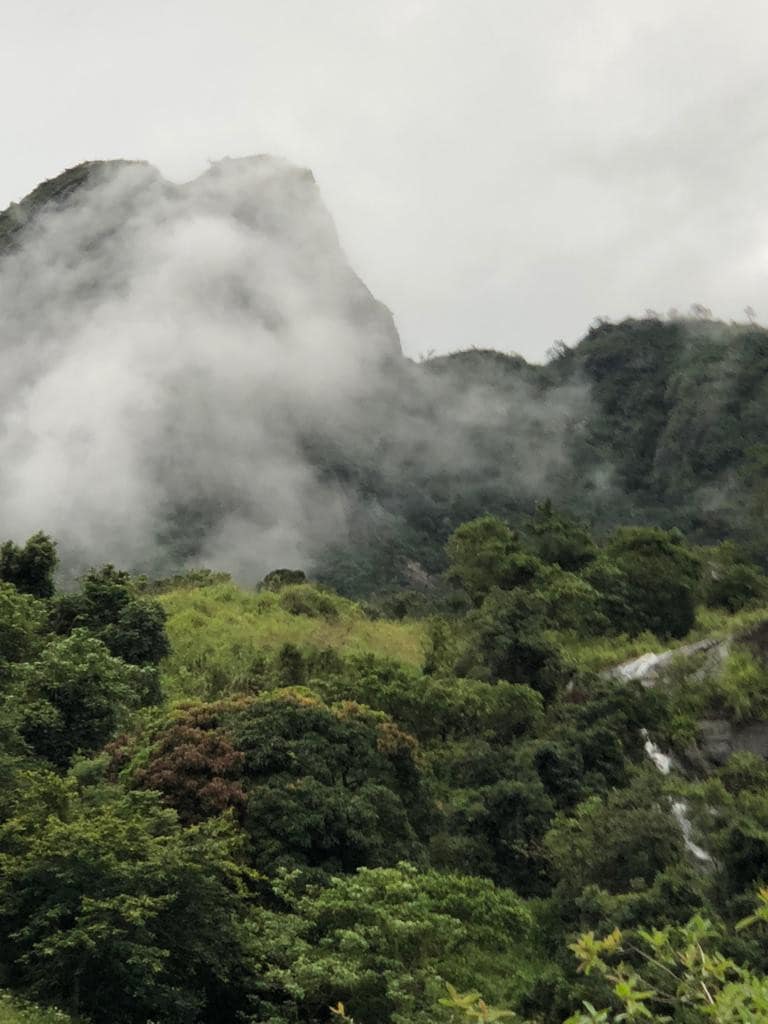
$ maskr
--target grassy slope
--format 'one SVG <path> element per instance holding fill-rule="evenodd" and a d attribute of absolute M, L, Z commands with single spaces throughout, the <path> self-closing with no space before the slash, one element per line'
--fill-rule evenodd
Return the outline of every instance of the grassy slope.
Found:
<path fill-rule="evenodd" d="M 280 593 L 247 591 L 231 583 L 222 583 L 214 586 L 175 589 L 159 597 L 168 614 L 168 630 L 173 652 L 163 667 L 166 691 L 170 697 L 216 697 L 231 681 L 238 690 L 260 656 L 274 654 L 287 642 L 303 651 L 332 649 L 344 655 L 369 654 L 393 659 L 409 666 L 419 667 L 424 661 L 426 635 L 424 623 L 367 619 L 355 603 L 305 585 L 284 588 Z M 296 614 L 293 609 L 306 607 L 312 614 Z"/>
<path fill-rule="evenodd" d="M 5 992 L 0 991 L 0 1024 L 68 1024 L 72 1020 L 61 1011 L 52 1009 L 44 1009 L 17 999 Z"/>
<path fill-rule="evenodd" d="M 647 652 L 659 653 L 709 637 L 724 638 L 758 623 L 768 620 L 768 608 L 749 609 L 735 614 L 703 607 L 698 610 L 695 628 L 685 637 L 677 640 L 661 640 L 648 632 L 635 637 L 620 636 L 616 637 L 600 637 L 584 639 L 571 638 L 565 642 L 565 648 L 570 657 L 584 670 L 597 671 L 631 660 Z"/>
<path fill-rule="evenodd" d="M 247 591 L 228 581 L 213 586 L 179 587 L 159 596 L 168 614 L 168 629 L 173 652 L 164 665 L 165 690 L 170 698 L 214 698 L 226 692 L 243 692 L 260 657 L 275 655 L 284 644 L 293 644 L 303 652 L 331 649 L 343 655 L 373 654 L 417 669 L 423 664 L 427 641 L 425 621 L 368 620 L 356 603 L 308 585 L 288 586 L 278 593 Z M 648 633 L 632 638 L 624 636 L 582 639 L 559 635 L 568 657 L 585 670 L 598 671 L 652 651 L 657 653 L 706 637 L 725 637 L 768 618 L 768 609 L 762 608 L 734 614 L 700 608 L 695 629 L 686 637 L 676 641 L 664 641 Z"/>

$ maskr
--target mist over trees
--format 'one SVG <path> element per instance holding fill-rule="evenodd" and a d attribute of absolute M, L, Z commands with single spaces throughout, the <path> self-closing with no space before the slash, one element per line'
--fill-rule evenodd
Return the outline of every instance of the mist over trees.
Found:
<path fill-rule="evenodd" d="M 527 1024 L 617 1024 L 624 1021 L 739 1024 L 766 1019 L 768 894 L 768 332 L 755 323 L 721 324 L 704 315 L 597 323 L 576 347 L 557 346 L 545 366 L 480 347 L 414 362 L 402 356 L 393 319 L 349 267 L 310 172 L 265 157 L 223 161 L 189 184 L 173 186 L 145 164 L 123 161 L 80 165 L 49 181 L 0 216 L 0 403 L 0 986 L 0 1021 L 18 1024 L 450 1024 L 508 1019 Z"/>
<path fill-rule="evenodd" d="M 135 570 L 169 573 L 194 564 L 213 564 L 253 583 L 277 564 L 299 565 L 351 595 L 405 582 L 414 561 L 429 575 L 445 569 L 444 543 L 457 525 L 487 511 L 516 521 L 548 497 L 605 533 L 622 522 L 677 527 L 703 543 L 733 537 L 761 560 L 764 511 L 768 333 L 752 322 L 733 326 L 695 317 L 600 323 L 572 350 L 560 345 L 545 366 L 528 365 L 522 358 L 476 348 L 415 363 L 402 356 L 392 317 L 349 268 L 311 174 L 270 157 L 220 161 L 196 181 L 174 186 L 145 164 L 122 161 L 81 165 L 47 182 L 0 216 L 0 296 L 3 308 L 0 461 L 6 482 L 0 500 L 0 520 L 18 544 L 45 509 L 41 526 L 56 538 L 65 575 L 112 559 Z"/>
<path fill-rule="evenodd" d="M 516 526 L 488 514 L 462 524 L 448 539 L 443 580 L 398 620 L 385 618 L 375 600 L 365 608 L 287 568 L 270 572 L 256 591 L 241 591 L 225 573 L 199 572 L 155 581 L 106 566 L 88 571 L 73 590 L 33 595 L 18 567 L 23 552 L 46 552 L 52 570 L 57 546 L 43 533 L 10 550 L 0 588 L 0 923 L 4 983 L 27 998 L 64 1007 L 76 1021 L 320 1024 L 336 1017 L 384 1024 L 453 1022 L 484 1008 L 477 993 L 531 1023 L 589 1022 L 589 1003 L 620 1013 L 627 1000 L 646 1007 L 645 1019 L 689 1022 L 687 995 L 665 995 L 679 944 L 704 943 L 717 961 L 720 934 L 753 910 L 756 887 L 768 881 L 764 832 L 766 761 L 748 752 L 705 763 L 700 722 L 712 716 L 753 724 L 768 715 L 768 672 L 761 631 L 768 616 L 768 579 L 729 542 L 713 548 L 691 545 L 678 530 L 621 526 L 603 541 L 549 501 Z M 679 663 L 656 689 L 603 670 L 639 649 L 686 638 L 695 618 L 733 638 L 724 664 Z M 707 979 L 715 994 L 729 977 L 741 983 L 740 1004 L 752 1011 L 764 985 L 759 908 L 751 936 L 734 946 L 728 974 Z M 671 964 L 648 978 L 644 959 L 613 960 L 637 936 L 652 936 Z M 664 777 L 646 755 L 649 734 L 673 750 L 688 775 Z M 687 825 L 706 845 L 712 868 L 703 870 L 674 811 L 683 799 L 699 809 Z M 682 1015 L 662 1016 L 678 1000 Z"/>

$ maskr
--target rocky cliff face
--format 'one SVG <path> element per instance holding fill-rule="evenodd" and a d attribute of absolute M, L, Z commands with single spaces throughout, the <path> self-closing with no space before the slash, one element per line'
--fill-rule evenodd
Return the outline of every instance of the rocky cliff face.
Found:
<path fill-rule="evenodd" d="M 439 573 L 446 539 L 458 524 L 488 510 L 515 521 L 545 497 L 603 531 L 629 521 L 679 527 L 695 541 L 739 540 L 754 558 L 767 559 L 765 517 L 768 500 L 768 331 L 758 326 L 651 320 L 604 324 L 541 368 L 514 356 L 477 349 L 414 363 L 402 357 L 392 316 L 351 269 L 310 172 L 270 157 L 220 161 L 191 183 L 173 184 L 144 162 L 117 161 L 84 163 L 44 183 L 0 216 L 0 536 L 22 540 L 39 527 L 56 535 L 67 560 L 79 567 L 107 558 L 156 572 L 202 562 L 233 570 L 245 581 L 285 563 L 308 568 L 344 592 L 360 595 L 406 580 L 409 560 Z"/>
<path fill-rule="evenodd" d="M 304 455 L 305 437 L 334 436 L 334 409 L 359 400 L 381 367 L 401 360 L 399 340 L 390 311 L 374 298 L 349 265 L 311 173 L 269 156 L 220 161 L 191 183 L 173 185 L 147 164 L 123 161 L 86 163 L 46 182 L 0 216 L 0 352 L 3 362 L 0 395 L 1 536 L 24 536 L 39 525 L 55 535 L 75 564 L 115 557 L 134 567 L 178 567 L 188 560 L 213 562 L 248 576 L 290 560 L 305 565 L 312 549 L 343 531 L 345 515 L 339 492 L 322 480 Z"/>
<path fill-rule="evenodd" d="M 721 674 L 725 660 L 734 647 L 740 645 L 749 649 L 768 669 L 768 622 L 762 622 L 737 635 L 727 638 L 709 638 L 659 653 L 650 652 L 605 672 L 604 677 L 620 680 L 637 680 L 646 688 L 665 685 L 665 675 L 677 665 L 690 660 L 692 667 L 688 675 L 689 684 L 703 683 L 708 676 Z M 725 764 L 734 752 L 747 752 L 768 759 L 768 721 L 733 722 L 724 717 L 709 717 L 699 719 L 697 741 L 685 751 L 684 767 L 692 771 L 706 774 L 715 767 Z M 648 749 L 649 755 L 666 775 L 669 770 L 669 756 L 661 754 L 668 762 L 666 768 L 656 761 L 652 750 Z"/>
<path fill-rule="evenodd" d="M 287 322 L 293 309 L 282 309 L 274 290 L 273 245 L 289 256 L 290 269 L 314 313 L 345 316 L 358 330 L 358 344 L 376 354 L 400 355 L 399 339 L 391 312 L 372 294 L 347 263 L 334 226 L 311 172 L 269 156 L 221 160 L 195 180 L 180 185 L 164 180 L 157 170 L 145 162 L 120 160 L 85 162 L 43 183 L 19 203 L 0 213 L 0 256 L 19 255 L 28 247 L 44 240 L 50 258 L 72 265 L 82 261 L 92 270 L 92 286 L 107 289 L 125 283 L 133 264 L 116 265 L 116 252 L 144 241 L 147 230 L 170 235 L 196 220 L 220 221 L 263 243 L 250 252 L 252 263 L 238 269 L 210 266 L 211 276 L 230 270 L 232 292 L 223 289 L 219 296 L 228 302 L 239 291 L 239 301 L 261 318 Z M 13 271 L 3 266 L 4 276 Z"/>
<path fill-rule="evenodd" d="M 645 688 L 662 687 L 668 682 L 667 674 L 690 659 L 692 668 L 688 675 L 688 685 L 704 684 L 708 676 L 721 674 L 726 659 L 734 646 L 745 646 L 768 668 L 768 622 L 764 621 L 738 634 L 725 639 L 710 638 L 660 653 L 649 652 L 637 658 L 605 671 L 603 677 L 626 681 L 639 681 Z M 768 721 L 734 722 L 725 717 L 699 719 L 696 739 L 679 757 L 663 751 L 644 729 L 645 752 L 657 770 L 665 776 L 678 775 L 702 778 L 727 763 L 732 755 L 744 751 L 768 760 Z M 681 831 L 686 848 L 694 863 L 708 871 L 715 861 L 706 846 L 706 836 L 699 836 L 690 817 L 690 809 L 685 799 L 670 797 L 671 811 Z"/>

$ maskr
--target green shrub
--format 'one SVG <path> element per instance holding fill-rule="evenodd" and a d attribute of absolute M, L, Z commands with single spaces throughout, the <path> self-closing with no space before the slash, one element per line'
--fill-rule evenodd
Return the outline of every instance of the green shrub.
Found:
<path fill-rule="evenodd" d="M 71 1018 L 61 1010 L 54 1008 L 44 1008 L 28 1002 L 6 992 L 0 991 L 0 1024 L 70 1024 Z"/>
<path fill-rule="evenodd" d="M 301 615 L 333 621 L 339 619 L 339 599 L 318 589 L 310 584 L 301 584 L 282 587 L 279 595 L 279 606 L 293 615 Z"/>

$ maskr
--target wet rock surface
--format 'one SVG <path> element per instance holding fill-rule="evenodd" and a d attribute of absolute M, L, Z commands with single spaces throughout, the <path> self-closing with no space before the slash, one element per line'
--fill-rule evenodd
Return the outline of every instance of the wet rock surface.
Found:
<path fill-rule="evenodd" d="M 691 752 L 694 758 L 697 752 L 711 766 L 723 766 L 734 752 L 747 752 L 768 759 L 768 722 L 754 722 L 736 725 L 724 719 L 706 719 L 699 722 L 699 737 L 696 751 Z"/>
<path fill-rule="evenodd" d="M 643 731 L 645 753 L 660 773 L 667 776 L 687 769 L 699 774 L 707 774 L 715 768 L 723 766 L 735 752 L 749 752 L 768 760 L 768 722 L 734 723 L 724 718 L 707 718 L 699 721 L 697 742 L 685 751 L 682 764 L 672 755 L 662 750 L 647 733 Z M 646 688 L 652 688 L 663 681 L 664 674 L 680 659 L 695 658 L 694 678 L 716 672 L 725 660 L 734 643 L 744 644 L 761 662 L 768 663 L 768 622 L 763 622 L 735 637 L 724 639 L 709 638 L 681 647 L 658 653 L 649 652 L 606 671 L 603 676 L 624 681 L 637 680 Z M 684 799 L 672 799 L 671 812 L 680 829 L 685 846 L 694 862 L 705 871 L 713 866 L 713 858 L 706 848 L 695 841 L 688 805 Z"/>
<path fill-rule="evenodd" d="M 732 641 L 712 638 L 707 638 L 691 644 L 659 653 L 649 652 L 613 668 L 607 671 L 606 675 L 623 680 L 638 680 L 649 689 L 657 684 L 665 671 L 669 669 L 677 659 L 692 657 L 702 655 L 700 671 L 704 672 L 716 667 L 726 658 Z"/>

